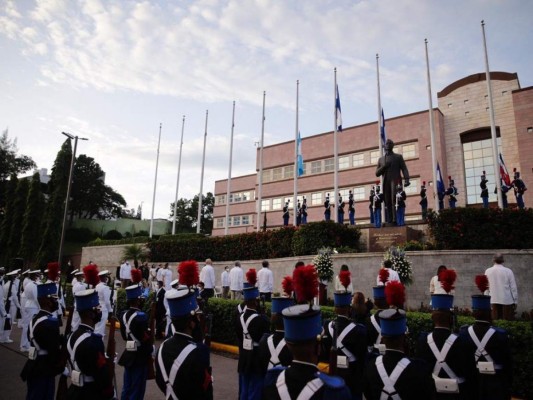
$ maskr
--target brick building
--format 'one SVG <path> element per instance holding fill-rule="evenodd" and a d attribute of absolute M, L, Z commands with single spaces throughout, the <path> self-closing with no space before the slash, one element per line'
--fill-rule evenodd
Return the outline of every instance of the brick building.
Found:
<path fill-rule="evenodd" d="M 451 175 L 459 192 L 458 206 L 478 206 L 482 203 L 479 184 L 481 173 L 486 170 L 491 204 L 497 204 L 491 142 L 490 121 L 486 76 L 484 72 L 459 79 L 438 93 L 438 107 L 432 110 L 434 119 L 436 154 L 446 185 Z M 491 80 L 499 149 L 511 176 L 513 168 L 518 168 L 527 187 L 533 188 L 533 87 L 521 89 L 517 73 L 491 72 Z M 354 192 L 356 224 L 369 223 L 368 199 L 371 187 L 377 182 L 375 171 L 378 158 L 378 121 L 343 129 L 338 135 L 338 187 L 346 202 L 349 189 Z M 422 181 L 427 181 L 429 208 L 434 208 L 429 112 L 428 110 L 386 119 L 387 136 L 395 142 L 395 152 L 403 154 L 411 177 L 411 185 L 406 189 L 407 195 L 406 221 L 420 219 L 419 192 Z M 298 198 L 307 197 L 309 222 L 323 220 L 323 203 L 328 192 L 333 202 L 333 131 L 302 138 L 302 152 L 304 160 L 304 174 L 298 178 Z M 266 212 L 267 228 L 282 226 L 282 211 L 285 201 L 289 199 L 292 211 L 295 142 L 290 141 L 263 147 L 263 173 L 261 226 Z M 256 228 L 258 181 L 258 173 L 231 178 L 231 189 L 228 234 L 253 232 Z M 215 181 L 215 198 L 213 236 L 224 235 L 225 227 L 227 179 Z M 508 198 L 512 207 L 515 203 L 514 196 L 510 191 Z M 259 149 L 255 169 L 259 172 Z M 532 201 L 526 192 L 526 206 Z"/>

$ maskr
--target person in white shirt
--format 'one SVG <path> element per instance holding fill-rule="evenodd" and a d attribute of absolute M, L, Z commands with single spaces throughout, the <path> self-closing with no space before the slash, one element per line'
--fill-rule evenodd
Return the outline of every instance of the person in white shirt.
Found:
<path fill-rule="evenodd" d="M 125 288 L 129 286 L 131 282 L 131 266 L 127 260 L 120 266 L 120 277 L 122 284 L 122 288 Z"/>
<path fill-rule="evenodd" d="M 152 264 L 151 268 L 149 273 L 151 286 L 153 291 L 157 291 L 158 290 L 157 271 L 155 264 Z"/>
<path fill-rule="evenodd" d="M 168 291 L 172 288 L 171 284 L 172 280 L 172 272 L 168 267 L 168 263 L 165 263 L 164 267 L 159 270 L 161 278 L 161 282 L 162 280 L 166 291 Z"/>
<path fill-rule="evenodd" d="M 111 289 L 108 285 L 110 273 L 107 269 L 99 273 L 100 282 L 96 286 L 95 288 L 98 294 L 99 304 L 102 314 L 100 321 L 95 324 L 94 332 L 101 335 L 102 339 L 105 335 L 106 324 L 110 313 L 114 312 L 113 311 L 111 303 Z"/>
<path fill-rule="evenodd" d="M 72 293 L 74 297 L 77 293 L 87 289 L 87 285 L 84 282 L 84 276 L 83 271 L 77 270 L 75 274 L 76 283 L 72 287 Z M 80 324 L 81 320 L 78 312 L 76 308 L 76 302 L 74 302 L 74 311 L 72 322 L 71 321 L 72 332 L 76 331 Z M 74 283 L 74 278 L 73 281 Z"/>
<path fill-rule="evenodd" d="M 269 262 L 265 260 L 262 263 L 262 269 L 258 271 L 257 276 L 258 287 L 261 297 L 266 301 L 271 302 L 271 298 L 273 290 L 273 274 L 269 267 Z"/>
<path fill-rule="evenodd" d="M 494 265 L 486 270 L 485 273 L 489 282 L 489 290 L 491 298 L 492 318 L 494 320 L 498 319 L 513 320 L 515 311 L 518 301 L 518 293 L 515 278 L 512 270 L 503 265 L 504 259 L 502 253 L 496 253 L 493 259 Z"/>
<path fill-rule="evenodd" d="M 440 265 L 437 270 L 437 275 L 433 276 L 430 282 L 430 285 L 429 290 L 431 295 L 434 294 L 448 294 L 444 289 L 442 286 L 440 281 L 439 276 L 442 271 L 447 270 L 446 266 L 444 265 Z M 452 290 L 449 294 L 453 295 L 454 291 Z"/>
<path fill-rule="evenodd" d="M 205 300 L 209 298 L 214 297 L 215 279 L 215 274 L 214 269 L 212 265 L 212 261 L 209 257 L 205 262 L 205 264 L 200 273 L 200 280 L 204 285 L 204 289 L 201 293 L 201 297 Z"/>
<path fill-rule="evenodd" d="M 38 313 L 40 307 L 37 298 L 37 286 L 36 282 L 41 272 L 39 269 L 28 272 L 29 280 L 24 289 L 25 298 L 24 309 L 24 316 L 22 324 L 22 330 L 20 344 L 20 349 L 23 353 L 29 351 L 30 343 L 28 336 L 28 329 L 30 321 L 33 319 L 34 315 Z"/>
<path fill-rule="evenodd" d="M 354 294 L 352 282 L 350 279 L 350 283 L 346 289 L 341 283 L 339 277 L 339 275 L 335 275 L 335 291 L 338 292 L 342 292 L 346 291 Z M 349 269 L 348 265 L 344 264 L 342 265 L 341 266 L 340 271 L 349 271 Z"/>
<path fill-rule="evenodd" d="M 400 282 L 400 279 L 398 273 L 394 270 L 392 268 L 392 261 L 388 260 L 384 260 L 382 266 L 382 268 L 387 269 L 389 273 L 389 276 L 386 283 L 388 283 L 392 281 L 396 281 Z M 376 279 L 376 285 L 379 286 L 383 285 L 383 284 L 380 280 L 379 273 Z"/>
<path fill-rule="evenodd" d="M 4 268 L 0 268 L 0 343 L 7 343 L 5 338 L 6 332 L 10 332 L 10 329 L 5 329 L 5 323 L 9 318 L 5 306 L 7 298 L 7 291 L 4 289 L 7 289 L 7 285 L 10 284 L 10 281 L 6 281 L 4 284 L 4 276 L 5 272 Z"/>
<path fill-rule="evenodd" d="M 238 300 L 242 299 L 242 292 L 243 288 L 244 274 L 239 261 L 236 261 L 234 267 L 230 271 L 229 275 L 230 283 L 230 292 L 232 300 Z"/>
<path fill-rule="evenodd" d="M 222 298 L 227 299 L 230 297 L 229 294 L 230 287 L 229 272 L 229 266 L 225 266 L 224 270 L 221 275 L 222 296 Z"/>

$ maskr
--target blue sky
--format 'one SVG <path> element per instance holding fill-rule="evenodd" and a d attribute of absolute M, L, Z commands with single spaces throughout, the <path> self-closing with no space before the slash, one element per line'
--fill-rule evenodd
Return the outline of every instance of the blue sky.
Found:
<path fill-rule="evenodd" d="M 429 40 L 433 101 L 436 107 L 436 92 L 463 76 L 485 71 L 480 20 L 485 19 L 491 71 L 518 72 L 522 88 L 533 85 L 533 29 L 531 25 L 533 2 L 516 0 L 422 1 L 418 0 L 336 1 L 201 0 L 195 1 L 0 0 L 0 130 L 9 129 L 9 136 L 17 139 L 20 153 L 32 156 L 40 168 L 50 169 L 64 138 L 61 130 L 91 139 L 78 145 L 78 153 L 94 157 L 106 173 L 106 183 L 122 194 L 132 209 L 143 203 L 143 217 L 151 217 L 158 127 L 163 123 L 155 217 L 167 218 L 175 193 L 182 115 L 186 116 L 179 197 L 191 198 L 199 192 L 206 109 L 209 113 L 204 192 L 213 191 L 215 180 L 228 178 L 232 101 L 237 101 L 232 176 L 254 173 L 256 146 L 261 134 L 262 92 L 266 91 L 265 145 L 294 139 L 296 79 L 300 79 L 300 130 L 303 138 L 333 129 L 333 67 L 337 68 L 344 127 L 377 121 L 376 53 L 380 54 L 381 101 L 387 118 L 428 109 L 424 38 Z"/>

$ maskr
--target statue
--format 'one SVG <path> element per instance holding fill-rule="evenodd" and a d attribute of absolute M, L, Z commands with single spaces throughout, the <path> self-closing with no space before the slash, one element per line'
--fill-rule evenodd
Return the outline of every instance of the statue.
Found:
<path fill-rule="evenodd" d="M 385 207 L 385 222 L 396 223 L 395 206 L 396 185 L 401 182 L 402 176 L 403 174 L 404 183 L 404 187 L 410 186 L 409 177 L 409 173 L 402 155 L 393 153 L 394 143 L 391 139 L 387 139 L 385 146 L 385 155 L 379 158 L 375 176 L 383 176 L 383 191 Z"/>

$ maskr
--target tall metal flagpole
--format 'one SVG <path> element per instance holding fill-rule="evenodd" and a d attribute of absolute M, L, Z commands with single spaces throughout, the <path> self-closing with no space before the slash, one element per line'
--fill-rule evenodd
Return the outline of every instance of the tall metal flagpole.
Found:
<path fill-rule="evenodd" d="M 232 123 L 231 130 L 230 148 L 229 161 L 228 177 L 227 184 L 226 205 L 225 228 L 225 235 L 229 234 L 228 233 L 230 200 L 231 186 L 232 159 L 233 147 L 233 141 L 235 121 L 235 101 L 233 101 Z"/>
<path fill-rule="evenodd" d="M 337 205 L 338 193 L 338 153 L 337 132 L 338 130 L 337 121 L 337 70 L 338 69 L 334 68 L 334 190 L 333 199 L 335 205 Z M 338 220 L 334 217 L 334 221 Z"/>
<path fill-rule="evenodd" d="M 263 94 L 262 120 L 261 139 L 260 143 L 259 164 L 259 178 L 258 191 L 257 216 L 256 220 L 257 224 L 257 232 L 259 232 L 261 227 L 261 215 L 262 209 L 261 205 L 262 201 L 262 194 L 263 172 L 263 155 L 264 139 L 265 117 L 265 105 L 266 91 L 264 91 Z"/>
<path fill-rule="evenodd" d="M 203 152 L 202 164 L 201 173 L 200 187 L 198 203 L 198 207 L 197 228 L 196 233 L 200 233 L 201 227 L 202 206 L 203 186 L 205 160 L 206 144 L 207 134 L 208 114 L 208 110 L 206 110 L 205 129 L 204 137 Z"/>
<path fill-rule="evenodd" d="M 179 187 L 180 175 L 181 162 L 182 154 L 183 140 L 184 132 L 185 116 L 183 116 L 182 125 L 180 144 L 179 159 L 178 163 L 177 178 L 175 197 L 173 212 L 174 218 L 173 217 L 172 231 L 173 236 L 175 233 L 177 214 L 176 216 L 177 210 L 177 204 Z"/>
<path fill-rule="evenodd" d="M 377 108 L 378 118 L 378 141 L 379 155 L 380 157 L 384 155 L 384 152 L 381 135 L 381 127 L 383 124 L 383 116 L 381 110 L 382 110 L 380 94 L 380 84 L 379 61 L 379 53 L 376 53 L 376 62 L 377 84 L 377 102 L 378 110 Z M 382 212 L 381 210 L 382 217 L 382 221 L 390 222 L 386 220 L 386 208 L 382 206 Z M 382 189 L 381 193 L 384 193 L 383 184 L 383 174 L 380 177 L 380 185 Z"/>
<path fill-rule="evenodd" d="M 161 132 L 162 128 L 162 123 L 160 123 L 158 142 L 157 150 L 156 165 L 155 173 L 154 186 L 152 204 L 152 211 L 151 215 L 150 228 L 149 237 L 152 238 L 153 234 L 154 211 L 155 210 L 156 188 L 157 184 L 158 168 L 159 159 L 160 147 Z"/>
<path fill-rule="evenodd" d="M 440 203 L 437 198 L 437 193 L 436 158 L 436 154 L 435 131 L 433 113 L 431 83 L 429 63 L 428 48 L 428 41 L 429 40 L 425 39 L 425 51 L 427 71 L 427 79 L 429 111 L 430 134 L 431 142 L 432 170 L 433 188 L 433 200 L 435 203 L 435 209 L 440 212 Z"/>
<path fill-rule="evenodd" d="M 294 215 L 293 224 L 295 227 L 297 224 L 297 207 L 298 185 L 298 142 L 299 120 L 299 80 L 297 80 L 296 85 L 296 112 L 295 135 L 295 148 L 294 171 L 294 184 L 293 207 L 293 211 Z"/>
<path fill-rule="evenodd" d="M 497 145 L 497 136 L 495 122 L 493 99 L 489 65 L 487 48 L 486 43 L 486 38 L 484 26 L 485 24 L 482 19 L 481 24 L 483 38 L 484 52 L 486 72 L 486 76 L 488 95 L 490 116 L 491 132 L 492 146 L 494 174 L 497 191 L 498 205 L 502 210 L 503 206 L 503 201 L 501 189 L 501 185 L 499 167 L 499 163 Z"/>

